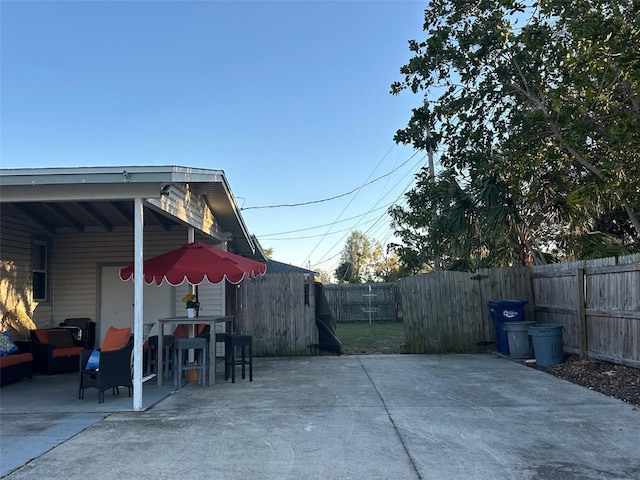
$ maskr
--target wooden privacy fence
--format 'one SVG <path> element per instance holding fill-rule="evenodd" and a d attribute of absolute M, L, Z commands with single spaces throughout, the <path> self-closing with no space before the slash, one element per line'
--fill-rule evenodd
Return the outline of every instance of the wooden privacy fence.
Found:
<path fill-rule="evenodd" d="M 366 284 L 324 284 L 325 295 L 330 306 L 332 315 L 337 322 L 355 322 L 394 321 L 398 319 L 398 308 L 397 289 L 395 283 L 370 283 Z"/>
<path fill-rule="evenodd" d="M 315 292 L 313 280 L 306 280 L 303 273 L 292 273 L 288 274 L 268 274 L 262 277 L 243 281 L 238 288 L 237 296 L 236 331 L 251 334 L 253 338 L 253 348 L 255 356 L 300 356 L 317 354 L 317 350 L 308 347 L 318 343 L 318 332 L 315 321 Z M 311 283 L 306 288 L 307 282 Z"/>
<path fill-rule="evenodd" d="M 515 300 L 527 301 L 524 319 L 544 323 L 559 323 L 563 325 L 564 350 L 591 357 L 640 367 L 640 254 L 625 257 L 531 267 L 499 269 L 484 269 L 474 274 L 459 272 L 441 271 L 400 279 L 400 292 L 404 312 L 405 348 L 408 353 L 472 352 L 484 351 L 483 342 L 495 342 L 495 327 L 489 313 L 488 301 Z"/>
<path fill-rule="evenodd" d="M 400 279 L 400 290 L 404 315 L 405 349 L 406 353 L 443 353 L 447 352 L 466 353 L 484 352 L 489 341 L 495 343 L 495 327 L 489 313 L 488 302 L 498 300 L 519 300 L 528 302 L 525 308 L 525 318 L 532 318 L 533 313 L 530 283 L 530 270 L 525 268 L 483 270 L 476 274 L 464 272 L 440 271 Z"/>
<path fill-rule="evenodd" d="M 625 257 L 531 267 L 480 270 L 476 273 L 442 271 L 402 278 L 397 285 L 391 283 L 342 285 L 324 285 L 324 291 L 336 321 L 396 320 L 398 302 L 402 304 L 405 338 L 406 353 L 485 352 L 490 342 L 496 343 L 495 326 L 488 309 L 489 301 L 510 300 L 527 301 L 524 319 L 544 323 L 558 323 L 563 325 L 564 350 L 591 357 L 640 367 L 640 254 Z M 306 280 L 303 274 L 272 274 L 242 283 L 238 289 L 236 330 L 253 334 L 255 355 L 263 356 L 315 355 L 317 350 L 308 346 L 318 344 L 318 332 L 315 321 L 315 291 L 312 280 Z"/>
<path fill-rule="evenodd" d="M 535 305 L 536 321 L 542 323 L 559 323 L 563 325 L 563 338 L 565 350 L 579 354 L 584 358 L 590 357 L 640 367 L 640 254 L 624 257 L 600 259 L 589 261 L 532 268 L 532 287 L 536 301 Z"/>

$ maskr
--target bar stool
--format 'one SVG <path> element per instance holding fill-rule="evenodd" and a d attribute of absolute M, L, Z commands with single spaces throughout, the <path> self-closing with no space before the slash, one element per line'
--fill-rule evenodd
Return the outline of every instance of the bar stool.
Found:
<path fill-rule="evenodd" d="M 224 332 L 220 332 L 215 334 L 215 341 L 216 345 L 214 351 L 216 366 L 219 363 L 225 362 L 226 358 L 226 343 L 228 334 Z M 220 346 L 217 344 L 221 344 Z"/>
<path fill-rule="evenodd" d="M 245 366 L 249 364 L 249 380 L 252 381 L 253 366 L 252 362 L 253 358 L 252 343 L 252 336 L 250 335 L 228 334 L 225 339 L 225 382 L 229 377 L 229 372 L 231 372 L 232 383 L 235 383 L 235 365 L 242 365 L 242 379 L 245 379 Z M 239 359 L 236 355 L 236 347 L 241 347 L 241 356 Z"/>
<path fill-rule="evenodd" d="M 154 335 L 147 338 L 146 365 L 145 374 L 157 374 L 158 336 Z M 174 342 L 175 338 L 173 335 L 164 335 L 163 340 L 163 378 L 169 378 L 170 374 L 171 366 L 173 359 Z"/>
<path fill-rule="evenodd" d="M 206 338 L 197 338 L 176 338 L 174 342 L 174 384 L 179 390 L 182 385 L 182 375 L 184 371 L 195 370 L 199 370 L 198 383 L 203 386 L 206 386 L 206 374 L 208 353 L 207 351 L 208 347 Z M 185 361 L 185 354 L 190 350 L 194 350 L 194 355 L 195 363 L 190 364 Z"/>

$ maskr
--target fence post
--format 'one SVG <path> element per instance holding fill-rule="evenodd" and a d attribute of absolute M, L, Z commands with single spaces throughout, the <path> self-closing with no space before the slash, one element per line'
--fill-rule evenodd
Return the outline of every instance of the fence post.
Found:
<path fill-rule="evenodd" d="M 587 336 L 587 328 L 585 310 L 585 273 L 584 268 L 578 268 L 576 272 L 577 298 L 577 311 L 578 317 L 579 339 L 579 344 L 580 358 L 585 360 L 588 356 L 587 351 L 588 347 Z"/>

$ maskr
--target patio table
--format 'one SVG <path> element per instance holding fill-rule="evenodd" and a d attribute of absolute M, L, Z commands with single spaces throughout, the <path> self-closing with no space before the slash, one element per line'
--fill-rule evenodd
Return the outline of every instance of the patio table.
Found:
<path fill-rule="evenodd" d="M 191 318 L 187 317 L 170 317 L 157 320 L 158 330 L 158 349 L 157 372 L 159 372 L 157 376 L 157 382 L 160 387 L 163 381 L 163 376 L 160 372 L 163 372 L 163 356 L 162 354 L 164 346 L 164 328 L 167 324 L 172 326 L 183 325 L 190 325 L 205 324 L 210 325 L 210 347 L 214 350 L 209 356 L 209 378 L 208 385 L 215 386 L 215 373 L 216 357 L 215 352 L 216 340 L 216 324 L 221 323 L 225 323 L 225 333 L 231 333 L 231 329 L 234 316 L 200 316 Z"/>

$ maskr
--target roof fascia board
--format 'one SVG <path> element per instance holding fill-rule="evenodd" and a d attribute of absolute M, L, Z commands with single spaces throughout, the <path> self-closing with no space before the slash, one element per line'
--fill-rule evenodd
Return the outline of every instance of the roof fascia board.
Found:
<path fill-rule="evenodd" d="M 127 183 L 187 183 L 226 182 L 223 170 L 197 169 L 185 167 L 169 166 L 147 167 L 91 167 L 69 168 L 17 169 L 0 169 L 0 183 L 3 187 L 12 185 L 16 186 L 70 184 L 97 184 L 106 183 L 110 184 Z"/>
<path fill-rule="evenodd" d="M 151 184 L 120 184 L 92 184 L 60 185 L 35 185 L 31 187 L 12 185 L 3 185 L 0 189 L 0 202 L 4 203 L 13 202 L 33 202 L 40 201 L 44 202 L 67 201 L 89 201 L 130 200 L 134 198 L 160 197 L 161 185 L 157 183 Z"/>
<path fill-rule="evenodd" d="M 179 166 L 114 166 L 112 167 L 83 167 L 0 169 L 0 202 L 68 201 L 99 200 L 130 200 L 136 198 L 159 199 L 162 187 L 167 184 L 188 184 L 194 186 L 200 184 L 206 188 L 207 184 L 217 184 L 221 186 L 241 235 L 237 240 L 246 245 L 255 254 L 256 247 L 244 221 L 223 171 Z M 208 207 L 214 211 L 212 205 Z"/>
<path fill-rule="evenodd" d="M 238 207 L 228 182 L 225 176 L 223 176 L 220 182 L 223 186 L 225 194 L 231 207 L 236 220 L 242 232 L 244 239 L 252 253 L 255 254 L 256 247 L 252 239 L 252 235 L 250 234 Z"/>

